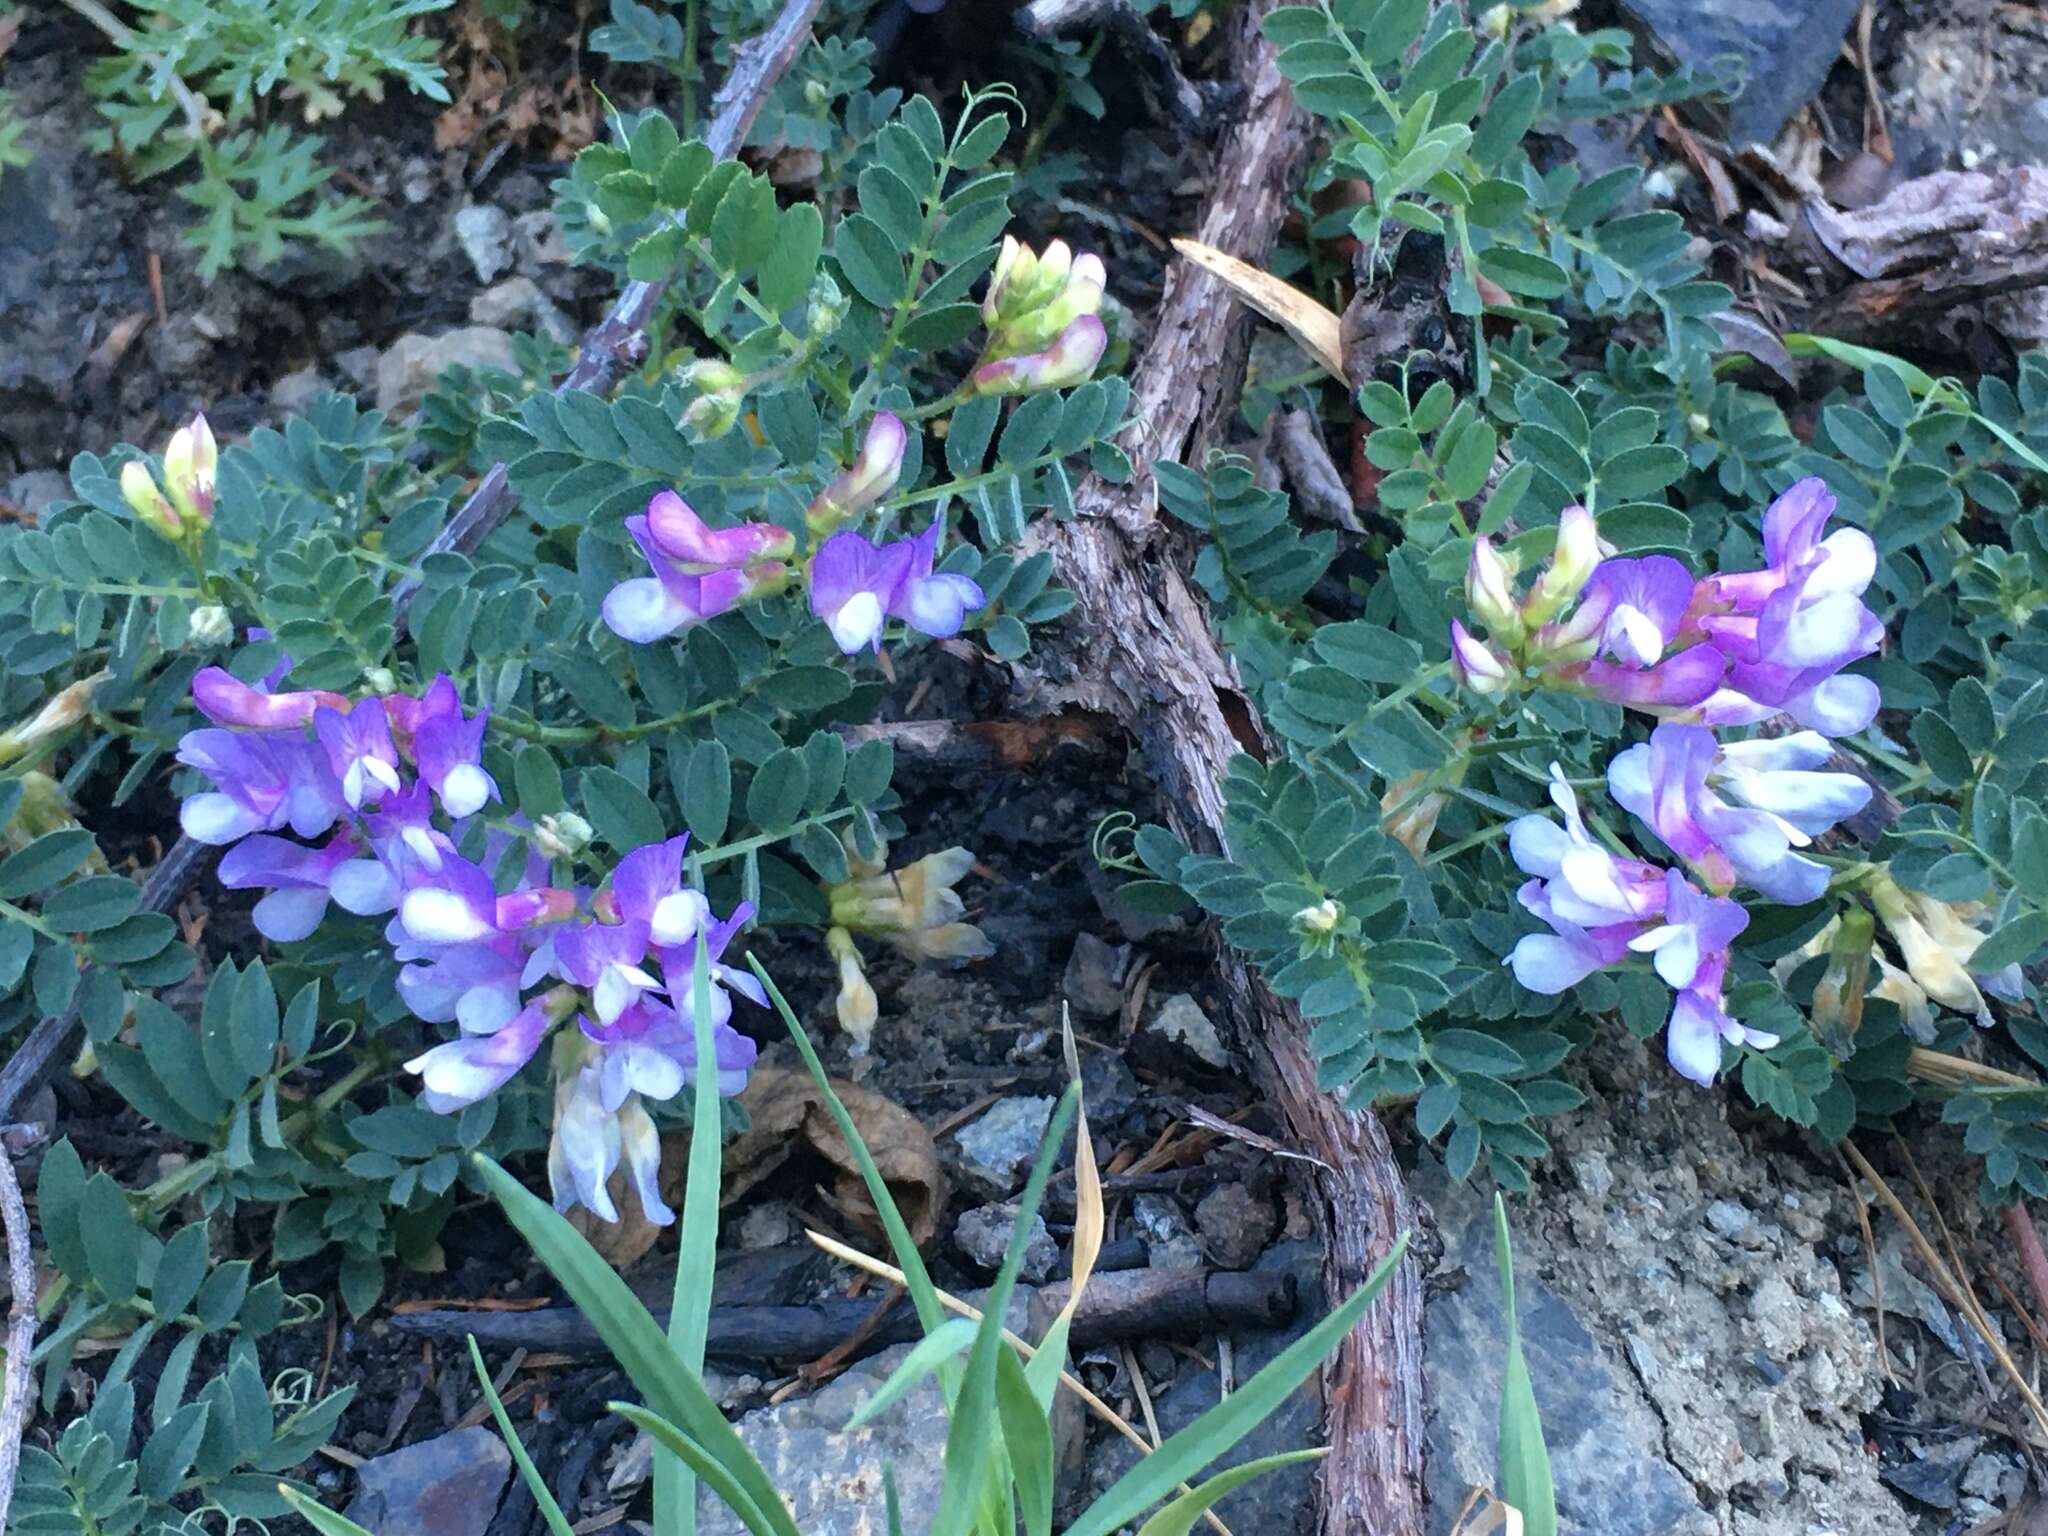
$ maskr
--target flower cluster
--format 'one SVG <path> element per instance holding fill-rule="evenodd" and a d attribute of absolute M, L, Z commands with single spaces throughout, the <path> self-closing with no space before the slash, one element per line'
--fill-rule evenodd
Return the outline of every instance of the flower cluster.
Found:
<path fill-rule="evenodd" d="M 893 871 L 886 868 L 887 844 L 879 845 L 866 859 L 849 843 L 847 849 L 851 879 L 825 888 L 830 918 L 826 944 L 840 971 L 841 987 L 837 1000 L 837 1017 L 856 1054 L 866 1051 L 879 1011 L 853 936 L 857 934 L 885 942 L 914 961 L 962 961 L 987 958 L 995 949 L 982 930 L 965 920 L 965 905 L 955 888 L 976 863 L 973 851 L 959 846 L 931 854 Z"/>
<path fill-rule="evenodd" d="M 651 1220 L 672 1220 L 658 1190 L 659 1142 L 643 1101 L 672 1099 L 698 1069 L 692 973 L 700 940 L 711 964 L 712 1033 L 720 1091 L 739 1092 L 756 1048 L 730 1027 L 731 990 L 766 1004 L 758 979 L 717 963 L 752 907 L 716 922 L 705 898 L 684 880 L 684 837 L 628 852 L 602 891 L 554 886 L 544 840 L 515 817 L 494 827 L 481 815 L 500 791 L 481 761 L 486 716 L 468 716 L 445 674 L 419 694 L 348 698 L 322 691 L 281 691 L 289 661 L 253 687 L 214 667 L 195 676 L 194 703 L 215 724 L 186 733 L 178 757 L 215 786 L 183 802 L 183 830 L 200 842 L 227 846 L 218 874 L 228 888 L 267 890 L 253 911 L 258 931 L 281 943 L 311 936 L 332 904 L 362 916 L 385 916 L 400 998 L 424 1022 L 454 1024 L 459 1036 L 408 1061 L 430 1110 L 453 1113 L 498 1091 L 534 1057 L 554 1027 L 575 1018 L 577 1029 L 556 1032 L 553 1061 L 557 1082 L 550 1174 L 558 1206 L 581 1203 L 609 1221 L 618 1218 L 606 1184 L 622 1162 Z M 503 892 L 491 872 L 511 865 L 517 875 Z"/>
<path fill-rule="evenodd" d="M 1666 718 L 1717 726 L 1756 724 L 1782 716 L 1829 738 L 1852 734 L 1869 725 L 1879 706 L 1876 684 L 1841 669 L 1879 650 L 1884 626 L 1860 599 L 1876 570 L 1876 551 L 1868 535 L 1850 527 L 1822 536 L 1836 500 L 1817 477 L 1799 481 L 1770 505 L 1764 520 L 1764 567 L 1695 579 L 1681 562 L 1665 555 L 1605 559 L 1593 518 L 1579 507 L 1564 511 L 1552 561 L 1523 599 L 1514 598 L 1512 566 L 1486 539 L 1475 540 L 1466 583 L 1468 606 L 1489 637 L 1482 642 L 1460 623 L 1452 623 L 1453 660 L 1463 681 L 1481 693 L 1502 693 L 1527 681 L 1588 694 Z"/>
<path fill-rule="evenodd" d="M 1054 240 L 1039 254 L 1010 237 L 1006 237 L 981 309 L 989 340 L 969 380 L 975 394 L 1000 395 L 1071 386 L 1089 379 L 1107 349 L 1108 333 L 1098 313 L 1105 290 L 1106 270 L 1100 258 L 1087 252 L 1076 257 L 1063 241 Z"/>
<path fill-rule="evenodd" d="M 164 485 L 160 488 L 146 463 L 132 459 L 123 469 L 119 481 L 122 497 L 140 521 L 174 543 L 204 531 L 211 524 L 218 454 L 216 442 L 203 414 L 196 414 L 191 424 L 174 432 L 163 454 Z"/>
<path fill-rule="evenodd" d="M 1511 857 L 1529 879 L 1517 899 L 1549 929 L 1520 939 L 1507 960 L 1521 984 L 1548 995 L 1563 992 L 1595 971 L 1644 954 L 1676 995 L 1666 1030 L 1668 1059 L 1683 1076 L 1709 1084 L 1720 1068 L 1723 1041 L 1769 1049 L 1777 1037 L 1740 1025 L 1722 1003 L 1732 946 L 1750 915 L 1730 893 L 1742 886 L 1770 901 L 1796 906 L 1820 899 L 1831 883 L 1830 867 L 1800 850 L 1870 801 L 1871 787 L 1856 774 L 1827 771 L 1834 737 L 1863 729 L 1879 707 L 1875 685 L 1840 670 L 1882 644 L 1883 627 L 1859 600 L 1875 572 L 1875 550 L 1867 536 L 1853 528 L 1822 537 L 1835 502 L 1819 480 L 1806 480 L 1776 499 L 1765 515 L 1765 569 L 1694 579 L 1681 563 L 1666 556 L 1603 559 L 1596 524 L 1582 509 L 1567 509 L 1549 566 L 1521 599 L 1512 592 L 1513 571 L 1484 539 L 1475 542 L 1467 583 L 1468 603 L 1488 642 L 1452 623 L 1453 662 L 1462 680 L 1482 693 L 1504 693 L 1526 681 L 1590 694 L 1663 718 L 1647 740 L 1617 753 L 1605 772 L 1608 795 L 1654 833 L 1680 866 L 1666 868 L 1616 852 L 1589 832 L 1573 791 L 1554 764 L 1552 793 L 1564 825 L 1537 814 L 1518 819 L 1508 828 Z M 1783 716 L 1807 728 L 1776 737 L 1724 742 L 1709 727 L 1757 724 Z"/>

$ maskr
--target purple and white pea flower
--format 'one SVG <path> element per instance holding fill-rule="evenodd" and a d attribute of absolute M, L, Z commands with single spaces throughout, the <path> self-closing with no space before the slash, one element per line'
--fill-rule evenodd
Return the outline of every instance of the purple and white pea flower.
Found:
<path fill-rule="evenodd" d="M 219 666 L 202 667 L 193 677 L 191 689 L 195 706 L 217 725 L 244 730 L 270 730 L 301 726 L 310 722 L 320 707 L 346 709 L 348 700 L 337 694 L 320 690 L 276 692 L 276 685 L 292 665 L 287 657 L 259 686 L 247 685 Z"/>
<path fill-rule="evenodd" d="M 221 885 L 230 889 L 268 889 L 270 893 L 256 902 L 251 919 L 259 932 L 276 943 L 293 942 L 307 938 L 317 929 L 330 903 L 330 886 L 337 871 L 351 862 L 359 847 L 346 832 L 336 836 L 323 846 L 311 846 L 259 832 L 243 838 L 222 856 L 217 871 Z"/>
<path fill-rule="evenodd" d="M 807 523 L 814 534 L 824 535 L 886 497 L 898 482 L 908 444 L 908 430 L 900 417 L 884 410 L 873 417 L 855 462 L 826 486 L 813 501 L 807 512 Z"/>
<path fill-rule="evenodd" d="M 502 1088 L 533 1058 L 547 1033 L 564 1009 L 566 987 L 535 998 L 491 1032 L 472 1033 L 430 1049 L 404 1063 L 404 1069 L 421 1077 L 421 1101 L 434 1113 L 450 1114 L 469 1107 Z"/>
<path fill-rule="evenodd" d="M 1702 1086 L 1711 1086 L 1721 1066 L 1724 1042 L 1766 1051 L 1778 1044 L 1779 1036 L 1743 1025 L 1727 1013 L 1721 992 L 1729 956 L 1724 952 L 1705 958 L 1692 985 L 1679 991 L 1666 1027 L 1667 1059 L 1677 1072 Z"/>
<path fill-rule="evenodd" d="M 768 523 L 750 523 L 714 531 L 674 492 L 661 492 L 651 500 L 646 514 L 625 519 L 625 526 L 655 574 L 627 580 L 614 587 L 602 604 L 603 621 L 622 639 L 647 644 L 725 612 L 754 597 L 780 589 L 789 574 L 783 562 L 794 550 L 794 537 L 785 530 Z"/>
<path fill-rule="evenodd" d="M 315 710 L 313 720 L 316 737 L 341 788 L 342 798 L 351 810 L 359 810 L 366 799 L 375 800 L 401 789 L 396 752 L 382 698 L 364 698 L 345 711 L 325 705 Z"/>
<path fill-rule="evenodd" d="M 489 711 L 465 718 L 454 682 L 444 672 L 416 699 L 396 694 L 385 701 L 389 719 L 403 749 L 417 764 L 421 781 L 431 790 L 449 816 L 458 820 L 474 814 L 499 796 L 498 784 L 482 766 L 482 749 Z"/>
<path fill-rule="evenodd" d="M 1609 765 L 1608 786 L 1613 799 L 1641 819 L 1716 892 L 1726 892 L 1740 881 L 1778 902 L 1795 905 L 1815 900 L 1827 889 L 1828 867 L 1793 851 L 1869 801 L 1870 788 L 1853 775 L 1819 773 L 1793 765 L 1825 761 L 1829 748 L 1813 735 L 1750 744 L 1729 763 L 1711 732 L 1700 726 L 1671 723 L 1658 726 L 1649 741 L 1620 752 Z"/>
<path fill-rule="evenodd" d="M 1669 985 L 1678 990 L 1694 987 L 1717 956 L 1724 957 L 1730 945 L 1747 927 L 1750 915 L 1734 900 L 1702 894 L 1677 870 L 1666 871 L 1666 892 L 1662 922 L 1627 942 L 1630 950 L 1651 955 L 1656 972 Z"/>
<path fill-rule="evenodd" d="M 627 920 L 615 923 L 584 923 L 558 934 L 555 940 L 555 965 L 562 976 L 589 991 L 600 1022 L 610 1025 L 648 993 L 663 991 L 664 983 L 644 968 L 649 946 L 649 926 L 643 921 Z"/>
<path fill-rule="evenodd" d="M 215 791 L 187 797 L 180 807 L 181 829 L 197 842 L 221 847 L 254 832 L 275 831 L 287 826 L 303 839 L 320 836 L 331 828 L 344 807 L 340 788 L 321 750 L 299 737 L 245 734 L 217 728 L 202 728 L 186 733 L 180 742 L 177 760 L 204 773 L 216 786 Z"/>
<path fill-rule="evenodd" d="M 819 547 L 810 564 L 810 604 L 813 614 L 825 622 L 841 652 L 850 655 L 868 647 L 879 651 L 885 622 L 892 617 L 927 635 L 942 639 L 958 633 L 967 612 L 986 601 L 981 588 L 966 576 L 934 571 L 942 523 L 937 517 L 923 533 L 878 546 L 851 529 L 836 533 Z"/>

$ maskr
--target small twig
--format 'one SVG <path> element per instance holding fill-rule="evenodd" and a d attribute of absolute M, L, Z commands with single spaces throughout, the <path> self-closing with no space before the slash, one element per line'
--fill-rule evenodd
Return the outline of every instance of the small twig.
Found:
<path fill-rule="evenodd" d="M 11 1294 L 5 1372 L 4 1396 L 0 1396 L 0 1529 L 5 1531 L 30 1404 L 31 1356 L 37 1324 L 35 1283 L 29 1221 L 11 1155 L 0 1154 L 0 1224 L 4 1224 Z"/>
<path fill-rule="evenodd" d="M 1881 1254 L 1878 1249 L 1866 1207 L 1856 1188 L 1856 1175 L 1837 1149 L 1834 1155 L 1843 1172 L 1869 1258 L 1880 1366 L 1888 1382 L 1894 1380 L 1887 1343 Z"/>
<path fill-rule="evenodd" d="M 2043 1318 L 2048 1318 L 2048 1252 L 2044 1252 L 2043 1246 L 2023 1199 L 2006 1208 L 2003 1217 L 2008 1234 L 2012 1240 L 2035 1298 L 2035 1303 Z"/>
<path fill-rule="evenodd" d="M 167 69 L 161 55 L 145 50 L 134 32 L 96 0 L 63 0 L 67 6 L 93 25 L 118 46 L 129 52 L 156 71 L 165 80 L 167 89 L 184 114 L 188 131 L 196 143 L 210 138 L 210 107 L 176 74 Z"/>

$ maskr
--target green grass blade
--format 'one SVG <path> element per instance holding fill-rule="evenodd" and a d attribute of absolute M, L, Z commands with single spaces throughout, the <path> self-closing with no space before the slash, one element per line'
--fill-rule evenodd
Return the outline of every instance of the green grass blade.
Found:
<path fill-rule="evenodd" d="M 886 1232 L 897 1268 L 903 1272 L 907 1291 L 926 1335 L 938 1331 L 948 1318 L 896 1203 L 845 1107 L 833 1089 L 819 1057 L 779 989 L 755 956 L 749 956 L 749 962 L 787 1027 L 837 1127 L 852 1152 L 867 1191 Z"/>
<path fill-rule="evenodd" d="M 893 1463 L 885 1462 L 882 1473 L 888 1536 L 904 1536 L 899 1499 L 893 1469 Z"/>
<path fill-rule="evenodd" d="M 1070 1086 L 1056 1106 L 1019 1205 L 1004 1262 L 982 1303 L 983 1316 L 954 1407 L 945 1450 L 945 1482 L 929 1536 L 965 1536 L 975 1523 L 975 1509 L 986 1477 L 990 1447 L 998 1440 L 997 1385 L 998 1355 L 1008 1349 L 1002 1338 L 1004 1319 L 1030 1237 L 1030 1228 L 1079 1105 L 1079 1084 Z"/>
<path fill-rule="evenodd" d="M 651 1436 L 657 1448 L 657 1456 L 666 1455 L 689 1471 L 692 1493 L 699 1478 L 732 1509 L 753 1536 L 775 1536 L 776 1527 L 769 1525 L 730 1471 L 701 1445 L 665 1419 L 637 1405 L 614 1402 L 608 1408 Z"/>
<path fill-rule="evenodd" d="M 743 1520 L 752 1515 L 778 1536 L 801 1536 L 768 1476 L 631 1290 L 566 1220 L 489 1158 L 477 1153 L 473 1163 L 510 1220 L 600 1336 L 612 1356 L 656 1412 L 679 1428 L 731 1472 L 747 1503 L 733 1506 Z"/>
<path fill-rule="evenodd" d="M 1313 1448 L 1275 1455 L 1244 1463 L 1219 1474 L 1194 1487 L 1154 1514 L 1138 1532 L 1138 1536 L 1185 1536 L 1222 1498 L 1266 1472 L 1305 1461 L 1313 1461 L 1327 1454 L 1324 1450 Z"/>
<path fill-rule="evenodd" d="M 1498 1446 L 1500 1497 L 1523 1515 L 1525 1536 L 1557 1536 L 1558 1524 L 1552 1474 L 1530 1374 L 1520 1342 L 1509 1228 L 1504 1198 L 1496 1191 L 1495 1206 L 1496 1245 L 1505 1313 L 1505 1349 Z"/>
<path fill-rule="evenodd" d="M 997 1351 L 996 1398 L 998 1416 L 1026 1536 L 1050 1536 L 1054 1495 L 1054 1449 L 1047 1412 L 1040 1403 L 1015 1350 L 1006 1343 Z"/>
<path fill-rule="evenodd" d="M 701 1376 L 715 1273 L 722 1167 L 722 1112 L 718 1087 L 715 1033 L 712 1016 L 710 963 L 705 934 L 700 926 L 695 940 L 692 973 L 692 1006 L 697 1064 L 684 1198 L 668 1338 L 687 1367 Z M 695 1536 L 696 1489 L 688 1465 L 658 1453 L 653 1465 L 653 1527 L 658 1536 Z"/>
<path fill-rule="evenodd" d="M 1387 1285 L 1406 1255 L 1406 1233 L 1360 1289 L 1226 1398 L 1172 1436 L 1109 1489 L 1068 1530 L 1065 1536 L 1110 1536 L 1218 1458 L 1278 1408 L 1338 1344 Z"/>
<path fill-rule="evenodd" d="M 864 1401 L 844 1426 L 847 1433 L 861 1429 L 887 1410 L 927 1377 L 970 1345 L 977 1326 L 968 1318 L 953 1318 L 913 1347 L 878 1390 Z"/>
<path fill-rule="evenodd" d="M 340 1514 L 332 1511 L 286 1482 L 280 1482 L 277 1486 L 278 1495 L 321 1536 L 374 1536 L 371 1532 Z"/>
<path fill-rule="evenodd" d="M 501 1435 L 525 1483 L 553 1536 L 573 1536 L 572 1528 L 528 1453 L 491 1379 L 478 1345 L 473 1335 L 468 1335 L 467 1342 L 473 1369 Z"/>

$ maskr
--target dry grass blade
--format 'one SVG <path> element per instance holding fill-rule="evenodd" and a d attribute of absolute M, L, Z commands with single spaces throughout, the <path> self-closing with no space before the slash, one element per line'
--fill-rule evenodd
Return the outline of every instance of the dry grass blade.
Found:
<path fill-rule="evenodd" d="M 1061 1370 L 1058 1380 L 1095 1414 L 1143 1453 L 1148 1453 L 1155 1447 L 1133 1426 L 1070 1372 Z M 899 1269 L 812 1229 L 805 1229 L 808 1240 L 829 1255 L 867 1273 L 900 1284 L 905 1282 Z M 934 1289 L 940 1305 L 960 1316 L 979 1322 L 983 1314 L 977 1309 L 943 1289 Z M 1028 1361 L 1036 1355 L 1034 1347 L 1006 1328 L 1001 1336 Z M 1202 1518 L 1220 1536 L 1232 1536 L 1230 1529 L 1210 1511 Z M 1182 1493 L 1192 1493 L 1192 1488 L 1183 1482 L 1180 1486 Z"/>
<path fill-rule="evenodd" d="M 1956 1303 L 2025 1402 L 2038 1430 L 2048 1436 L 2048 1409 L 2027 1380 L 1967 1288 L 1950 1269 L 1901 1200 L 1852 1142 L 1843 1142 L 1843 1153 L 1904 1228 L 1936 1282 Z"/>
<path fill-rule="evenodd" d="M 1302 1162 L 1329 1171 L 1329 1164 L 1313 1155 L 1289 1148 L 1272 1138 L 1238 1125 L 1194 1104 L 1189 1104 L 1183 1107 L 1183 1117 L 1192 1124 L 1265 1152 L 1277 1158 Z"/>
<path fill-rule="evenodd" d="M 1893 1379 L 1886 1332 L 1882 1264 L 1867 1210 L 1862 1200 L 1855 1193 L 1855 1175 L 1837 1149 L 1835 1155 L 1851 1194 L 1870 1267 L 1880 1368 L 1889 1382 Z"/>
<path fill-rule="evenodd" d="M 1183 237 L 1174 239 L 1173 247 L 1180 255 L 1222 281 L 1246 304 L 1288 332 L 1331 376 L 1341 382 L 1345 379 L 1339 315 L 1317 300 L 1280 279 L 1236 257 L 1195 240 Z"/>
<path fill-rule="evenodd" d="M 1523 1536 L 1523 1518 L 1520 1512 L 1485 1489 L 1474 1489 L 1459 1512 L 1449 1536 L 1503 1536 Z"/>
<path fill-rule="evenodd" d="M 1107 1222 L 1103 1188 L 1091 1138 L 1084 1095 L 1077 1105 L 1075 1135 L 1075 1216 L 1071 1250 L 1072 1286 L 1063 1312 L 1070 1321 L 1078 1307 L 1105 1240 Z M 1063 1003 L 1062 1020 L 1064 1054 L 1071 1081 L 1078 1086 L 1081 1081 L 1080 1063 L 1070 1017 Z"/>

